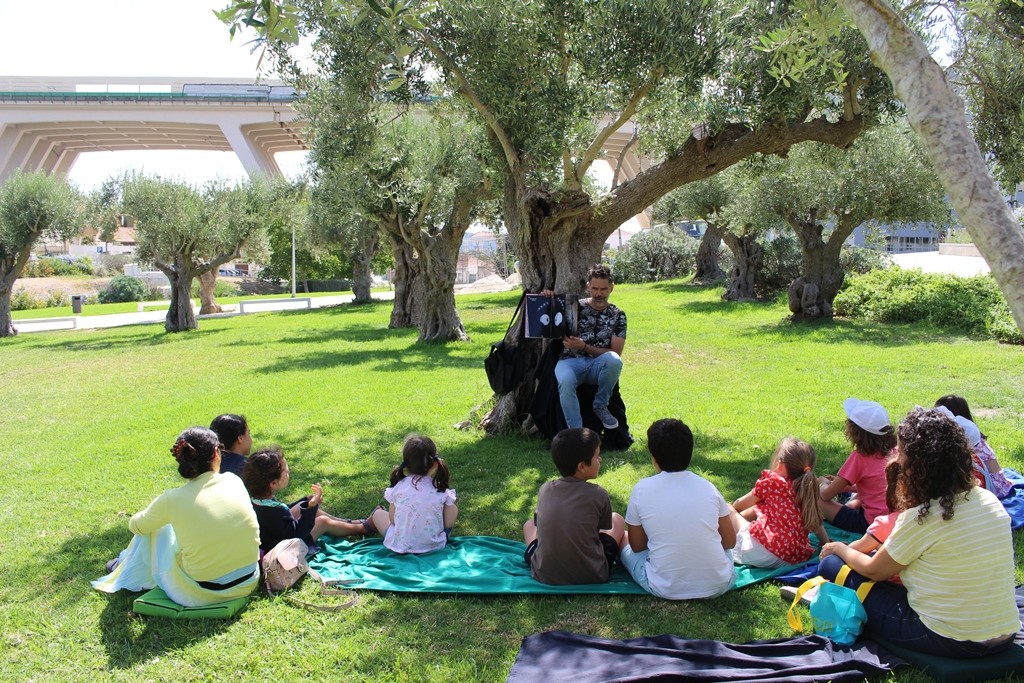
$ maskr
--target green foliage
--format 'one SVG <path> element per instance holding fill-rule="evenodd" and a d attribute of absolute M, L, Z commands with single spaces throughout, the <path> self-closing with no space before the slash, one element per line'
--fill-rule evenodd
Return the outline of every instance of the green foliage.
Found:
<path fill-rule="evenodd" d="M 91 258 L 82 256 L 71 261 L 61 258 L 44 257 L 28 263 L 21 273 L 21 277 L 42 277 L 88 275 L 94 275 L 94 268 Z"/>
<path fill-rule="evenodd" d="M 39 173 L 25 173 L 17 171 L 0 186 L 0 275 L 7 276 L 10 272 L 16 277 L 20 274 L 14 270 L 20 261 L 25 262 L 32 246 L 41 238 L 61 240 L 70 236 L 76 228 L 81 209 L 81 198 L 75 189 L 60 177 Z"/>
<path fill-rule="evenodd" d="M 34 295 L 26 289 L 19 288 L 14 290 L 11 296 L 11 310 L 13 311 L 38 309 L 46 307 L 46 301 Z"/>
<path fill-rule="evenodd" d="M 789 286 L 801 273 L 802 257 L 799 241 L 792 234 L 785 234 L 770 240 L 765 240 L 762 245 L 764 250 L 762 267 L 755 273 L 755 292 L 759 298 L 769 298 L 787 290 Z"/>
<path fill-rule="evenodd" d="M 980 148 L 994 156 L 996 175 L 1007 192 L 1014 191 L 1018 183 L 1024 181 L 1024 64 L 1024 4 L 1017 0 L 991 0 L 972 4 L 970 11 L 959 14 L 957 38 L 955 82 L 961 89 L 971 113 L 970 123 Z"/>
<path fill-rule="evenodd" d="M 238 287 L 231 283 L 218 278 L 214 286 L 214 297 L 217 298 L 239 296 L 241 292 Z M 200 283 L 198 279 L 192 282 L 190 293 L 193 298 L 199 298 L 200 294 Z"/>
<path fill-rule="evenodd" d="M 143 301 L 149 297 L 149 290 L 146 285 L 141 279 L 125 275 L 118 275 L 112 279 L 107 288 L 99 296 L 100 303 L 113 303 Z"/>
<path fill-rule="evenodd" d="M 696 255 L 700 242 L 673 226 L 659 226 L 650 230 L 639 233 L 617 252 L 613 265 L 616 281 L 634 283 L 651 282 L 684 277 L 694 272 Z"/>
<path fill-rule="evenodd" d="M 917 269 L 909 270 L 893 267 L 847 278 L 845 289 L 835 298 L 835 311 L 837 315 L 889 323 L 912 323 L 925 322 L 950 331 L 973 335 L 993 336 L 1003 341 L 1020 341 L 1019 332 L 1014 340 L 1011 328 L 1015 327 L 1006 302 L 994 280 L 988 274 L 965 278 L 953 275 L 925 273 Z"/>

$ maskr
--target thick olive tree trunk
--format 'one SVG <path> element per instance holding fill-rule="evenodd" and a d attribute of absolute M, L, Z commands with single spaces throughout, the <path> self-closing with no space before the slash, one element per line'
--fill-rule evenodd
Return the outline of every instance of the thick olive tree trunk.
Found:
<path fill-rule="evenodd" d="M 181 275 L 175 271 L 165 272 L 171 284 L 171 301 L 165 321 L 165 330 L 170 333 L 181 332 L 198 328 L 191 298 L 191 284 L 195 275 L 190 270 Z"/>
<path fill-rule="evenodd" d="M 416 284 L 419 274 L 419 261 L 412 246 L 388 233 L 392 246 L 395 265 L 393 278 L 394 298 L 389 328 L 397 328 L 412 327 L 417 325 L 416 310 Z"/>
<path fill-rule="evenodd" d="M 454 292 L 454 284 L 457 273 L 457 259 L 464 231 L 457 234 L 445 231 L 429 239 L 422 240 L 423 249 L 420 254 L 420 270 L 416 300 L 419 334 L 418 341 L 438 342 L 461 341 L 470 341 L 456 308 Z"/>
<path fill-rule="evenodd" d="M 787 218 L 799 241 L 803 257 L 802 274 L 788 287 L 788 302 L 794 320 L 824 318 L 831 318 L 833 314 L 833 302 L 842 286 L 845 277 L 840 261 L 842 245 L 856 227 L 849 219 L 841 219 L 827 240 L 823 239 L 824 226 L 817 221 L 816 216 L 812 214 L 808 219 Z"/>
<path fill-rule="evenodd" d="M 739 236 L 727 231 L 722 231 L 722 238 L 734 256 L 734 265 L 729 275 L 723 299 L 731 301 L 750 301 L 756 299 L 755 284 L 756 275 L 763 262 L 763 249 L 752 234 Z"/>
<path fill-rule="evenodd" d="M 722 231 L 718 226 L 708 222 L 706 231 L 702 237 L 699 245 L 696 260 L 694 281 L 703 284 L 713 283 L 724 279 L 726 274 L 720 267 L 718 259 L 719 252 L 722 242 Z"/>
<path fill-rule="evenodd" d="M 0 283 L 0 338 L 5 337 L 12 337 L 17 335 L 17 331 L 13 324 L 11 301 L 13 287 L 6 282 L 6 277 Z"/>
<path fill-rule="evenodd" d="M 216 301 L 215 296 L 215 292 L 217 281 L 217 273 L 214 268 L 199 275 L 200 289 L 200 301 L 201 305 L 199 313 L 202 315 L 219 313 L 224 312 L 222 308 Z"/>
<path fill-rule="evenodd" d="M 372 276 L 372 262 L 380 248 L 380 236 L 378 231 L 370 230 L 363 234 L 357 249 L 353 255 L 353 275 L 352 288 L 355 303 L 365 303 L 371 301 Z"/>
<path fill-rule="evenodd" d="M 849 14 L 867 40 L 873 62 L 890 77 L 897 97 L 905 104 L 909 122 L 925 144 L 928 156 L 954 208 L 987 262 L 1008 303 L 1018 327 L 1024 331 L 1024 234 L 1008 208 L 967 125 L 964 102 L 951 89 L 942 71 L 920 39 L 885 0 L 838 0 L 838 4 Z"/>

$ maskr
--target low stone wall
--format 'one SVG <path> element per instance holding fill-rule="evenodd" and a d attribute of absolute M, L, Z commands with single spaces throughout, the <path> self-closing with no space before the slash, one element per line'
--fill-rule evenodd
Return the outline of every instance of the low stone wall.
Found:
<path fill-rule="evenodd" d="M 974 244 L 965 244 L 941 243 L 939 246 L 939 255 L 964 256 L 981 257 L 980 253 Z"/>

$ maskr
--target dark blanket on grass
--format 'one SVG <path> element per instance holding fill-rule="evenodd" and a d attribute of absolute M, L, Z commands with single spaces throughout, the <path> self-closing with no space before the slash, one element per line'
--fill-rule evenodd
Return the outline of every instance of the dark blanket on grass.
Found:
<path fill-rule="evenodd" d="M 851 648 L 840 648 L 824 637 L 813 635 L 780 640 L 758 641 L 742 645 L 709 640 L 692 640 L 669 635 L 623 640 L 611 640 L 553 630 L 524 638 L 507 681 L 513 683 L 540 681 L 547 683 L 599 683 L 653 681 L 751 681 L 805 683 L 816 681 L 860 681 L 867 677 L 883 674 L 902 664 L 902 660 L 883 651 L 873 643 L 859 643 Z"/>
<path fill-rule="evenodd" d="M 525 546 L 522 542 L 491 536 L 454 536 L 445 549 L 421 555 L 399 555 L 385 548 L 380 537 L 353 542 L 322 537 L 317 541 L 322 550 L 309 560 L 309 566 L 325 581 L 343 581 L 348 588 L 386 591 L 436 593 L 506 594 L 646 594 L 620 565 L 614 566 L 608 583 L 565 586 L 554 586 L 543 584 L 533 579 L 523 557 Z M 773 570 L 739 566 L 736 589 L 792 569 L 788 566 Z"/>

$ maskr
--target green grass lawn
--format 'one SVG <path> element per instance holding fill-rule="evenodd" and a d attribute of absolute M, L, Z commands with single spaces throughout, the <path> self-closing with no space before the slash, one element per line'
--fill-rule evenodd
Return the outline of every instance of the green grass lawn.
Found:
<path fill-rule="evenodd" d="M 131 615 L 132 594 L 103 595 L 87 584 L 130 539 L 126 519 L 165 489 L 181 484 L 168 448 L 179 431 L 228 411 L 248 416 L 256 445 L 281 444 L 289 461 L 294 495 L 321 481 L 327 510 L 346 516 L 363 516 L 380 500 L 404 434 L 418 430 L 432 436 L 450 465 L 461 512 L 457 533 L 519 538 L 541 483 L 555 475 L 544 443 L 453 428 L 490 397 L 481 361 L 503 331 L 519 295 L 514 293 L 459 296 L 459 308 L 473 341 L 469 344 L 416 345 L 416 330 L 388 330 L 391 302 L 201 321 L 199 332 L 167 336 L 159 326 L 28 334 L 1 341 L 0 459 L 10 482 L 1 489 L 0 680 L 191 680 L 504 681 L 524 635 L 554 628 L 619 639 L 666 633 L 739 642 L 790 635 L 776 584 L 759 584 L 711 601 L 676 603 L 643 596 L 585 597 L 458 597 L 363 593 L 356 608 L 329 614 L 302 610 L 261 595 L 233 622 L 171 622 Z M 836 472 L 850 449 L 843 436 L 842 400 L 851 395 L 880 401 L 895 419 L 917 404 L 929 405 L 943 393 L 963 393 L 1003 464 L 1020 469 L 1024 461 L 1024 349 L 955 336 L 925 328 L 842 321 L 793 327 L 782 304 L 722 304 L 719 291 L 674 283 L 618 287 L 612 299 L 630 316 L 622 389 L 636 443 L 628 452 L 604 454 L 600 479 L 621 513 L 636 480 L 654 473 L 644 446 L 645 427 L 658 417 L 679 416 L 693 428 L 697 440 L 693 468 L 714 482 L 730 501 L 749 490 L 780 438 L 794 433 L 818 449 L 822 472 Z M 924 682 L 928 677 L 906 669 L 895 680 Z M 302 593 L 315 599 L 311 580 Z"/>

